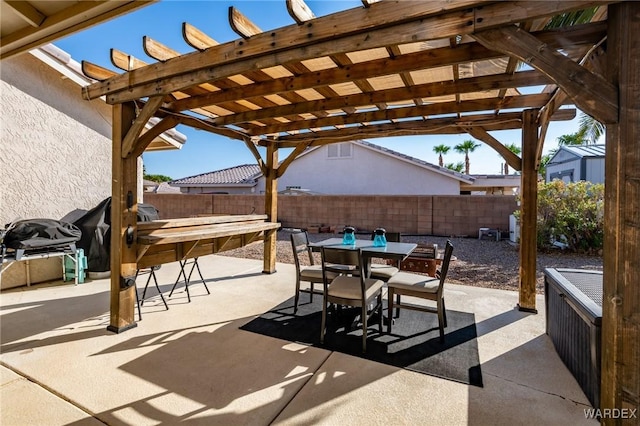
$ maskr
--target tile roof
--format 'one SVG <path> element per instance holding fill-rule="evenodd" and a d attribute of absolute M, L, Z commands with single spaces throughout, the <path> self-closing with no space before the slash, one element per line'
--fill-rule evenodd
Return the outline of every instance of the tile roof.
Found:
<path fill-rule="evenodd" d="M 260 168 L 257 164 L 245 164 L 220 170 L 205 173 L 175 180 L 170 184 L 178 186 L 199 185 L 222 185 L 245 184 L 250 184 L 255 183 L 258 178 L 262 175 Z"/>

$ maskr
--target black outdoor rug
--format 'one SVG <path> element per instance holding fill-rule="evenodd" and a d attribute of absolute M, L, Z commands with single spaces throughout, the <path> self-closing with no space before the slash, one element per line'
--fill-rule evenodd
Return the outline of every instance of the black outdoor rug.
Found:
<path fill-rule="evenodd" d="M 320 344 L 320 335 L 322 296 L 317 294 L 309 304 L 308 294 L 302 294 L 297 314 L 293 314 L 293 297 L 241 327 L 241 329 L 268 336 L 323 348 L 438 377 L 481 387 L 483 386 L 481 368 L 479 362 L 475 316 L 470 313 L 448 310 L 445 332 L 445 342 L 441 345 L 439 338 L 437 315 L 409 310 L 400 310 L 400 318 L 396 318 L 390 335 L 386 333 L 386 325 L 383 325 L 383 334 L 379 333 L 377 319 L 371 319 L 368 325 L 367 353 L 362 354 L 362 337 L 361 324 L 353 322 L 361 309 L 347 308 L 329 312 L 324 344 Z"/>

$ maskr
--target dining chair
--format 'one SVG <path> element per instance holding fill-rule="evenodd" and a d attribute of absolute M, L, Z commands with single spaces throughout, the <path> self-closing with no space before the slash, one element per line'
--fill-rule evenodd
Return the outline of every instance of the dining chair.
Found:
<path fill-rule="evenodd" d="M 343 305 L 361 308 L 362 338 L 362 351 L 366 353 L 366 346 L 368 321 L 374 313 L 378 314 L 380 332 L 382 333 L 382 295 L 383 281 L 365 277 L 363 269 L 364 263 L 361 249 L 349 249 L 329 247 L 321 247 L 321 253 L 324 290 L 320 341 L 324 343 L 327 319 L 327 310 L 329 305 Z M 345 274 L 345 265 L 353 268 L 353 274 Z M 331 280 L 331 274 L 339 274 Z M 369 310 L 369 304 L 373 304 L 373 308 Z"/>
<path fill-rule="evenodd" d="M 387 264 L 375 263 L 370 264 L 369 274 L 370 278 L 380 279 L 386 283 L 389 279 L 400 271 L 400 265 L 401 261 L 399 259 L 395 266 Z M 401 238 L 401 234 L 397 232 L 386 232 L 385 235 L 387 242 L 400 242 Z M 373 240 L 375 236 L 375 233 L 372 233 L 371 239 Z"/>
<path fill-rule="evenodd" d="M 303 230 L 293 232 L 290 236 L 296 270 L 296 285 L 295 290 L 294 313 L 297 313 L 300 292 L 310 293 L 310 302 L 313 302 L 313 295 L 315 292 L 314 283 L 323 284 L 323 279 L 322 266 L 315 264 L 311 248 L 309 247 L 308 232 Z M 307 253 L 307 260 L 310 266 L 302 266 L 300 257 L 302 253 Z M 310 283 L 309 289 L 301 289 L 300 285 L 302 280 Z"/>
<path fill-rule="evenodd" d="M 440 336 L 440 342 L 444 342 L 444 330 L 447 326 L 446 311 L 443 289 L 453 250 L 453 246 L 451 242 L 447 241 L 445 248 L 444 258 L 439 270 L 435 271 L 437 276 L 433 277 L 402 271 L 393 276 L 387 281 L 388 293 L 388 319 L 387 332 L 391 333 L 393 320 L 392 319 L 393 308 L 396 308 L 397 317 L 399 317 L 399 308 L 416 310 L 424 312 L 436 313 L 438 317 Z M 419 305 L 402 302 L 401 295 L 411 296 L 436 302 L 436 307 Z M 396 296 L 395 302 L 394 295 Z"/>

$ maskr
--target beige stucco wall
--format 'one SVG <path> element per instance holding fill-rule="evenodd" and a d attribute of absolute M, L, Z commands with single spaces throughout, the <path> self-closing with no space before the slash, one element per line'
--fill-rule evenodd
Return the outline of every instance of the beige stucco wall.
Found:
<path fill-rule="evenodd" d="M 82 99 L 80 86 L 31 55 L 27 53 L 2 61 L 0 65 L 0 179 L 0 227 L 13 220 L 42 217 L 58 219 L 74 209 L 87 209 L 92 208 L 111 193 L 111 107 L 101 100 L 88 102 Z M 24 284 L 23 273 L 11 275 L 11 269 L 16 272 L 25 269 L 21 266 L 14 266 L 2 274 L 2 287 Z M 52 259 L 50 273 L 39 273 L 31 279 L 42 280 L 55 279 L 61 277 L 60 262 Z M 40 268 L 31 262 L 34 269 Z"/>
<path fill-rule="evenodd" d="M 299 157 L 289 166 L 278 182 L 278 191 L 284 190 L 289 186 L 295 186 L 322 194 L 371 195 L 460 195 L 460 182 L 453 178 L 417 165 L 353 143 L 351 156 L 344 158 L 328 158 L 327 145 Z M 265 188 L 265 178 L 261 177 L 258 182 L 256 193 L 263 193 Z"/>

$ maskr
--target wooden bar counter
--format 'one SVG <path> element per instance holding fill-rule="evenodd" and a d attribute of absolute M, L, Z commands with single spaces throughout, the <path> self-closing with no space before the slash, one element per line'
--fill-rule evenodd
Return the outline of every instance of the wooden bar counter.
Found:
<path fill-rule="evenodd" d="M 256 241 L 261 241 L 279 228 L 282 224 L 273 222 L 267 222 L 267 215 L 221 215 L 201 217 L 158 220 L 138 224 L 138 237 L 137 268 L 143 268 L 221 252 L 241 247 Z"/>

